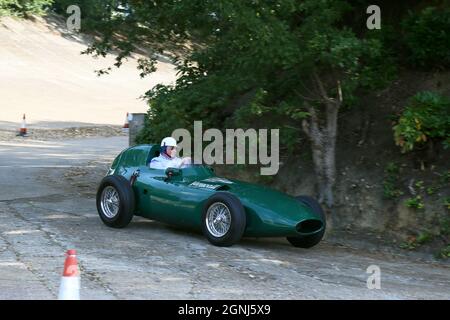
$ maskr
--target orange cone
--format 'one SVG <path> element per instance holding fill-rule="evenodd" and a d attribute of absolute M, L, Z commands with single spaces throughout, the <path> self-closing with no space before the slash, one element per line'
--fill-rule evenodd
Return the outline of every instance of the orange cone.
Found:
<path fill-rule="evenodd" d="M 129 132 L 129 113 L 127 113 L 126 118 L 124 125 L 122 129 L 123 132 L 125 133 Z"/>
<path fill-rule="evenodd" d="M 75 250 L 68 250 L 66 254 L 66 258 L 64 266 L 63 276 L 62 277 L 58 296 L 58 300 L 80 300 L 80 277 L 77 259 Z"/>
<path fill-rule="evenodd" d="M 20 136 L 25 136 L 27 135 L 26 118 L 25 114 L 24 113 L 22 122 L 21 127 L 19 133 Z"/>

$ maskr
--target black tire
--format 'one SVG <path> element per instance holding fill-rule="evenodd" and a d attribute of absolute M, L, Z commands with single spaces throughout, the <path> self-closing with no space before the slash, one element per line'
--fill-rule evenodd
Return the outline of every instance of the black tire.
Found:
<path fill-rule="evenodd" d="M 287 239 L 293 246 L 303 248 L 310 248 L 314 246 L 319 243 L 322 239 L 325 232 L 326 226 L 326 216 L 321 206 L 318 201 L 311 197 L 307 196 L 297 196 L 296 199 L 310 207 L 322 220 L 325 223 L 321 231 L 317 233 L 311 235 L 294 237 L 287 237 Z"/>
<path fill-rule="evenodd" d="M 208 241 L 214 245 L 223 247 L 232 245 L 238 242 L 242 237 L 244 233 L 246 225 L 246 217 L 245 210 L 239 199 L 235 196 L 226 192 L 217 192 L 207 200 L 204 206 L 202 214 L 202 230 Z M 231 221 L 229 229 L 223 236 L 219 237 L 214 236 L 208 229 L 207 222 L 207 216 L 208 210 L 214 203 L 222 203 L 226 205 L 229 210 L 231 217 Z"/>
<path fill-rule="evenodd" d="M 122 176 L 112 175 L 102 179 L 98 189 L 96 199 L 97 209 L 100 217 L 104 224 L 110 227 L 117 228 L 125 228 L 131 221 L 134 214 L 135 200 L 134 193 L 129 181 Z M 101 201 L 103 192 L 107 187 L 111 187 L 115 189 L 119 196 L 119 209 L 117 214 L 112 217 L 108 217 L 102 207 Z"/>

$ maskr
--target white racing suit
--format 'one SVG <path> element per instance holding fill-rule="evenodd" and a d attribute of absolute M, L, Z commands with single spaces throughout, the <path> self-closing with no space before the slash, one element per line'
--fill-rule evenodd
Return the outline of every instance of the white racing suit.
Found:
<path fill-rule="evenodd" d="M 182 163 L 183 159 L 178 157 L 171 158 L 164 154 L 161 154 L 161 155 L 152 159 L 149 165 L 151 169 L 164 169 L 164 170 L 170 167 L 171 168 L 181 168 L 186 166 L 190 164 L 190 162 L 188 162 L 182 165 Z"/>

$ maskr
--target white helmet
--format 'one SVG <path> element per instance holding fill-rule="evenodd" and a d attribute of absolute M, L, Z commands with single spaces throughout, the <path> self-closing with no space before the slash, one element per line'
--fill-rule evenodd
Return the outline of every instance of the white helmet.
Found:
<path fill-rule="evenodd" d="M 167 137 L 162 140 L 161 145 L 162 147 L 167 146 L 176 147 L 177 145 L 177 144 L 176 140 L 172 137 Z"/>

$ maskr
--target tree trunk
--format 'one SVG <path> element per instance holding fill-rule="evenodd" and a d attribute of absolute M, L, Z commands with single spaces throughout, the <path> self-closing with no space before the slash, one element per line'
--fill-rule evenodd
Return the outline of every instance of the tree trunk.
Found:
<path fill-rule="evenodd" d="M 328 207 L 332 207 L 334 203 L 333 192 L 333 188 L 335 184 L 336 176 L 336 167 L 335 160 L 337 129 L 337 124 L 338 106 L 332 103 L 328 103 L 326 110 L 326 117 L 327 121 L 326 126 L 326 143 L 324 146 L 324 168 L 326 179 L 326 184 L 324 190 L 322 191 L 324 200 Z"/>
<path fill-rule="evenodd" d="M 312 146 L 312 152 L 314 168 L 317 180 L 318 199 L 320 203 L 325 203 L 328 207 L 332 207 L 334 203 L 333 190 L 335 183 L 335 135 L 329 135 L 327 131 L 322 129 L 314 133 L 310 132 L 310 138 Z"/>
<path fill-rule="evenodd" d="M 321 127 L 315 109 L 308 102 L 304 102 L 307 109 L 311 116 L 309 120 L 303 120 L 303 129 L 311 141 L 314 168 L 317 179 L 317 183 L 318 199 L 320 203 L 324 203 L 331 208 L 334 204 L 333 190 L 336 179 L 336 167 L 335 160 L 337 129 L 337 120 L 338 112 L 342 99 L 342 95 L 338 81 L 339 99 L 337 100 L 330 99 L 326 94 L 320 79 L 315 74 L 315 79 L 318 86 L 325 105 L 325 123 Z"/>
<path fill-rule="evenodd" d="M 316 175 L 319 198 L 318 200 L 322 203 L 325 199 L 324 197 L 327 183 L 326 182 L 325 168 L 324 157 L 323 138 L 321 132 L 317 132 L 313 134 L 312 133 L 310 138 L 312 146 L 312 155 L 314 167 L 315 175 Z"/>

